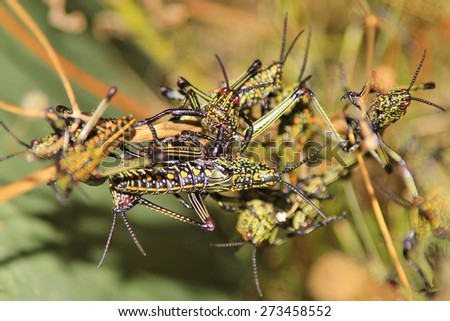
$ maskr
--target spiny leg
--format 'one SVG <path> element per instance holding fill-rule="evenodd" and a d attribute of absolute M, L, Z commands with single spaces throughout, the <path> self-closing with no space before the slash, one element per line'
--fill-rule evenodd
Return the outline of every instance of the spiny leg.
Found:
<path fill-rule="evenodd" d="M 416 233 L 412 230 L 405 238 L 403 241 L 403 248 L 402 252 L 403 256 L 408 263 L 412 268 L 419 276 L 422 279 L 424 287 L 424 290 L 426 294 L 431 294 L 434 292 L 433 287 L 429 280 L 428 280 L 424 271 L 410 256 L 410 252 L 415 246 L 415 241 Z"/>
<path fill-rule="evenodd" d="M 183 215 L 177 213 L 160 206 L 157 205 L 141 197 L 135 196 L 138 197 L 138 203 L 145 206 L 150 208 L 158 212 L 171 218 L 175 219 L 184 223 L 187 223 L 208 231 L 212 231 L 214 229 L 214 225 L 209 221 L 201 222 L 199 222 Z"/>
<path fill-rule="evenodd" d="M 200 218 L 204 225 L 204 228 L 209 231 L 213 231 L 215 228 L 215 224 L 208 211 L 204 203 L 202 195 L 200 193 L 194 192 L 196 193 L 188 193 L 188 196 L 193 208 L 197 214 Z"/>

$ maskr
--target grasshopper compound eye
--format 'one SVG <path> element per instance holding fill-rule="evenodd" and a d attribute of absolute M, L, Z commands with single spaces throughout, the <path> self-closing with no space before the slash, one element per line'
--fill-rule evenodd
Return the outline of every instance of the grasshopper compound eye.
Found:
<path fill-rule="evenodd" d="M 234 97 L 233 100 L 233 105 L 235 106 L 239 106 L 240 102 L 240 98 L 238 95 Z"/>
<path fill-rule="evenodd" d="M 221 88 L 219 93 L 222 95 L 226 95 L 229 91 L 229 88 L 225 87 L 223 88 Z"/>
<path fill-rule="evenodd" d="M 401 96 L 402 95 L 404 95 L 404 99 L 403 100 L 400 104 L 404 109 L 410 106 L 411 104 L 411 95 L 410 97 L 408 89 L 404 89 L 400 91 Z"/>

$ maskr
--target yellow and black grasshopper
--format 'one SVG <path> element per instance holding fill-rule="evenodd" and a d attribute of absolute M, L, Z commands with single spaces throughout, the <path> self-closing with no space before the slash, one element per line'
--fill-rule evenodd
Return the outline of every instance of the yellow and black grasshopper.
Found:
<path fill-rule="evenodd" d="M 414 84 L 423 65 L 426 55 L 426 50 L 423 55 L 410 83 L 407 87 L 400 87 L 389 90 L 384 93 L 376 92 L 376 96 L 372 99 L 371 104 L 366 110 L 361 104 L 360 98 L 362 98 L 366 91 L 372 92 L 372 88 L 368 89 L 364 87 L 361 92 L 347 91 L 342 100 L 348 99 L 353 105 L 366 112 L 360 117 L 356 117 L 346 114 L 347 128 L 346 138 L 342 138 L 324 111 L 317 99 L 312 95 L 310 99 L 313 105 L 328 125 L 342 150 L 348 153 L 353 152 L 365 141 L 365 151 L 368 151 L 388 172 L 392 172 L 391 161 L 395 162 L 399 168 L 399 173 L 413 198 L 418 198 L 418 193 L 417 188 L 410 170 L 403 159 L 382 140 L 381 136 L 386 128 L 397 121 L 405 115 L 412 101 L 418 101 L 436 108 L 440 110 L 445 111 L 443 107 L 421 98 L 411 96 L 411 91 L 435 88 L 435 84 L 431 82 L 415 86 Z"/>
<path fill-rule="evenodd" d="M 322 216 L 326 217 L 309 198 L 300 190 L 282 179 L 282 175 L 302 165 L 303 161 L 280 172 L 264 164 L 245 157 L 229 158 L 218 157 L 214 158 L 200 159 L 172 164 L 162 164 L 150 167 L 144 167 L 122 171 L 114 175 L 109 175 L 109 185 L 113 200 L 114 223 L 109 236 L 106 248 L 101 260 L 102 263 L 115 226 L 116 217 L 120 215 L 128 226 L 125 213 L 137 205 L 141 204 L 176 219 L 210 231 L 214 229 L 215 225 L 207 210 L 203 200 L 206 195 L 224 192 L 237 192 L 246 190 L 270 188 L 280 183 L 286 187 L 301 198 Z M 200 218 L 201 223 L 161 207 L 143 198 L 142 195 L 155 195 L 174 194 L 180 199 L 178 193 L 187 192 L 190 201 L 190 205 L 182 201 L 182 203 L 192 207 Z M 145 253 L 129 227 L 133 239 L 141 251 Z"/>
<path fill-rule="evenodd" d="M 189 102 L 190 107 L 198 113 L 185 112 L 172 109 L 164 112 L 152 119 L 154 121 L 166 115 L 170 114 L 174 116 L 187 115 L 199 116 L 206 134 L 217 137 L 218 142 L 226 143 L 225 146 L 216 145 L 216 155 L 226 153 L 227 145 L 231 138 L 241 141 L 239 149 L 241 155 L 244 151 L 251 139 L 260 134 L 262 130 L 258 128 L 254 129 L 255 124 L 250 119 L 251 115 L 248 111 L 254 104 L 261 103 L 263 110 L 262 115 L 266 114 L 270 109 L 270 98 L 280 96 L 283 89 L 282 76 L 285 62 L 293 47 L 303 31 L 298 33 L 286 51 L 287 18 L 287 14 L 284 21 L 280 59 L 267 67 L 261 69 L 261 62 L 257 59 L 250 68 L 237 80 L 230 85 L 223 64 L 217 56 L 225 78 L 225 86 L 210 92 L 204 92 L 195 87 L 184 78 L 180 76 L 178 83 L 179 90 L 174 89 L 164 86 L 160 88 L 162 95 L 171 100 L 178 101 L 184 106 Z M 276 111 L 262 121 L 271 124 L 277 120 L 285 110 L 275 107 Z M 240 139 L 238 133 L 241 117 L 247 126 L 244 132 L 244 137 Z M 284 93 L 284 98 L 289 96 L 295 91 L 297 86 L 293 86 L 289 91 Z M 305 67 L 306 59 L 302 68 L 302 76 Z M 276 101 L 281 102 L 281 98 Z"/>
<path fill-rule="evenodd" d="M 251 139 L 253 131 L 252 123 L 248 117 L 241 108 L 239 95 L 242 91 L 241 86 L 261 68 L 261 61 L 255 60 L 245 73 L 236 81 L 230 84 L 223 65 L 220 59 L 216 56 L 224 74 L 226 86 L 212 97 L 205 93 L 195 87 L 183 77 L 179 78 L 177 83 L 181 90 L 186 96 L 185 100 L 180 108 L 176 108 L 168 109 L 146 120 L 148 123 L 152 123 L 167 115 L 179 117 L 186 116 L 195 116 L 201 118 L 201 123 L 205 134 L 216 138 L 216 144 L 210 156 L 216 156 L 223 155 L 226 151 L 231 140 L 240 140 L 238 133 L 240 119 L 242 118 L 248 126 L 249 130 L 245 134 L 245 136 L 239 148 L 240 154 L 244 151 Z M 185 107 L 189 101 L 190 106 L 189 110 Z M 203 104 L 199 101 L 202 100 L 207 103 Z"/>
<path fill-rule="evenodd" d="M 445 112 L 445 108 L 434 103 L 419 97 L 415 97 L 411 95 L 411 91 L 435 89 L 435 82 L 429 82 L 418 85 L 414 85 L 425 60 L 426 56 L 426 49 L 417 68 L 408 87 L 400 87 L 389 90 L 384 93 L 376 92 L 371 88 L 368 89 L 370 93 L 375 92 L 376 96 L 372 99 L 371 104 L 365 113 L 365 120 L 374 134 L 381 140 L 381 136 L 386 128 L 400 119 L 405 115 L 412 101 L 417 101 L 436 108 Z M 348 116 L 347 120 L 351 133 L 354 138 L 353 146 L 348 147 L 352 148 L 359 145 L 364 138 L 364 134 L 361 131 L 360 121 L 353 117 Z M 361 107 L 358 101 L 365 93 L 367 89 L 364 87 L 359 93 L 352 91 L 348 91 L 340 100 L 348 99 L 354 106 L 361 110 Z M 385 166 L 388 165 L 388 160 L 384 157 L 382 150 L 376 150 Z M 390 151 L 385 151 L 389 154 Z"/>
<path fill-rule="evenodd" d="M 154 157 L 156 162 L 167 155 L 176 155 L 179 159 L 183 154 L 190 159 L 200 157 L 198 149 L 194 146 L 188 148 L 182 147 L 159 146 L 151 143 L 152 135 L 148 126 L 136 126 L 136 119 L 130 115 L 117 118 L 105 118 L 101 117 L 111 99 L 117 91 L 117 87 L 111 87 L 107 95 L 92 114 L 82 113 L 79 117 L 75 117 L 71 108 L 61 105 L 54 108 L 48 108 L 45 112 L 45 117 L 53 132 L 40 139 L 34 139 L 28 144 L 16 137 L 2 121 L 0 125 L 20 144 L 26 147 L 26 150 L 17 152 L 0 158 L 2 161 L 20 154 L 25 154 L 41 160 L 50 159 L 55 160 L 56 170 L 56 175 L 48 182 L 61 202 L 66 202 L 73 187 L 79 182 L 94 186 L 102 184 L 107 178 L 111 169 L 107 167 L 102 167 L 103 162 L 110 156 L 121 159 L 138 157 L 132 150 L 133 143 L 148 143 L 155 151 L 151 154 L 147 152 L 147 157 Z M 121 161 L 118 171 L 124 166 L 128 168 L 148 164 L 155 161 L 145 160 L 144 162 L 127 164 Z M 73 133 L 69 130 L 73 124 L 77 124 L 78 128 Z"/>

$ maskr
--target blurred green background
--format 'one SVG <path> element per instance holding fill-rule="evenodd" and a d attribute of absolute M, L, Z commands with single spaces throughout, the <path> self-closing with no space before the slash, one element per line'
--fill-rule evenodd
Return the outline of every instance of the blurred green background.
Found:
<path fill-rule="evenodd" d="M 20 1 L 46 35 L 57 52 L 76 67 L 72 81 L 80 107 L 87 112 L 94 109 L 109 85 L 116 85 L 127 98 L 107 111 L 108 117 L 131 113 L 141 118 L 152 115 L 170 105 L 158 96 L 158 85 L 173 85 L 181 74 L 202 89 L 213 89 L 224 79 L 213 54 L 221 56 L 230 79 L 240 75 L 256 57 L 268 65 L 279 57 L 284 14 L 288 13 L 288 44 L 300 29 L 313 28 L 307 71 L 314 76 L 309 85 L 331 116 L 344 106 L 339 100 L 343 93 L 334 61 L 341 61 L 347 74 L 348 87 L 359 92 L 368 76 L 365 18 L 371 13 L 376 17 L 377 29 L 372 66 L 388 88 L 394 84 L 409 84 L 423 51 L 427 48 L 427 59 L 417 82 L 436 81 L 436 90 L 413 94 L 448 107 L 450 94 L 446 89 L 449 77 L 448 58 L 450 54 L 450 5 L 445 1 L 246 1 L 83 0 L 65 2 L 65 9 L 69 14 L 50 18 L 50 2 L 54 12 L 63 1 L 30 1 Z M 166 218 L 144 208 L 135 208 L 128 217 L 148 255 L 143 258 L 119 221 L 104 266 L 96 268 L 109 231 L 112 217 L 110 196 L 106 184 L 99 187 L 80 186 L 73 193 L 67 205 L 61 205 L 47 186 L 41 186 L 0 205 L 0 300 L 240 300 L 257 299 L 252 272 L 250 245 L 238 250 L 213 248 L 208 244 L 229 242 L 238 239 L 232 228 L 236 217 L 229 213 L 223 213 L 211 202 L 210 210 L 218 224 L 216 231 L 208 233 Z M 259 250 L 257 254 L 259 275 L 265 299 L 274 300 L 331 299 L 404 299 L 406 293 L 386 284 L 393 268 L 372 215 L 366 193 L 356 170 L 351 179 L 332 185 L 333 201 L 324 203 L 324 211 L 331 216 L 345 210 L 353 213 L 348 220 L 301 238 L 294 239 L 280 247 Z M 69 103 L 61 82 L 51 67 L 40 59 L 27 44 L 3 22 L 0 28 L 0 99 L 32 110 Z M 413 132 L 431 144 L 430 153 L 440 148 L 448 150 L 450 117 L 419 103 L 414 103 L 407 116 L 386 132 L 386 142 L 400 150 Z M 26 141 L 43 136 L 51 131 L 45 120 L 23 117 L 0 111 L 0 119 L 19 137 Z M 408 229 L 408 211 L 381 195 L 380 199 L 399 251 Z M 0 163 L 0 182 L 2 186 L 22 178 L 47 164 L 18 157 Z M 302 36 L 287 60 L 284 79 L 289 83 L 297 78 L 304 55 L 306 38 Z M 368 160 L 372 175 L 400 194 L 403 186 L 395 174 L 388 176 Z M 4 132 L 0 136 L 3 155 L 19 150 L 20 146 Z M 153 201 L 183 212 L 182 206 L 171 197 L 153 197 Z M 439 272 L 441 288 L 437 298 L 448 299 L 448 273 Z M 420 280 L 403 262 L 414 289 L 421 289 Z M 87 73 L 104 84 L 93 85 L 80 76 L 80 72 Z M 15 15 L 1 2 L 2 12 L 16 21 Z M 449 270 L 447 257 L 441 265 L 441 271 Z M 439 187 L 442 177 L 428 177 Z M 418 293 L 413 298 L 425 299 Z"/>

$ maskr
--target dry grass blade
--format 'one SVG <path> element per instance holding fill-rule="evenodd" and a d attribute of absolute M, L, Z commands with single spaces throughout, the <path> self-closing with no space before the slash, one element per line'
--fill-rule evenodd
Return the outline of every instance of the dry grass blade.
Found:
<path fill-rule="evenodd" d="M 0 204 L 25 193 L 43 184 L 47 184 L 56 174 L 56 165 L 51 166 L 35 172 L 24 178 L 10 184 L 6 186 L 0 188 Z"/>
<path fill-rule="evenodd" d="M 25 28 L 12 18 L 8 12 L 0 5 L 0 24 L 25 46 L 45 63 L 52 64 L 48 61 L 46 52 L 39 43 Z M 55 53 L 66 75 L 81 87 L 98 97 L 103 97 L 110 86 L 100 81 L 75 65 L 68 60 Z M 148 113 L 141 103 L 129 96 L 119 91 L 114 98 L 114 105 L 126 112 L 131 113 L 138 117 L 148 117 Z M 28 116 L 26 113 L 20 115 Z"/>
<path fill-rule="evenodd" d="M 393 243 L 390 233 L 387 226 L 379 203 L 372 185 L 369 173 L 366 166 L 362 155 L 360 151 L 356 151 L 356 155 L 359 167 L 360 167 L 366 189 L 369 195 L 371 203 L 376 219 L 384 240 L 386 244 L 387 249 L 393 261 L 393 263 L 399 278 L 404 287 L 410 292 L 412 291 L 408 280 L 405 272 L 401 264 Z"/>
<path fill-rule="evenodd" d="M 74 111 L 74 116 L 79 117 L 80 113 L 80 109 L 75 97 L 73 89 L 66 75 L 63 70 L 61 63 L 56 53 L 47 38 L 38 26 L 31 17 L 20 4 L 17 0 L 6 0 L 7 5 L 12 9 L 23 22 L 28 27 L 45 50 L 54 68 L 61 80 L 65 89 Z M 76 129 L 76 125 L 72 131 L 72 132 Z"/>
<path fill-rule="evenodd" d="M 4 110 L 10 113 L 28 117 L 37 118 L 44 118 L 45 116 L 45 112 L 41 110 L 29 110 L 31 109 L 26 110 L 17 106 L 8 103 L 3 101 L 0 101 L 0 109 Z"/>

